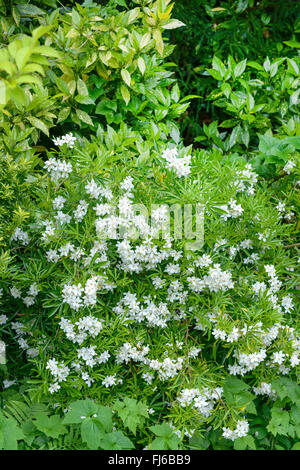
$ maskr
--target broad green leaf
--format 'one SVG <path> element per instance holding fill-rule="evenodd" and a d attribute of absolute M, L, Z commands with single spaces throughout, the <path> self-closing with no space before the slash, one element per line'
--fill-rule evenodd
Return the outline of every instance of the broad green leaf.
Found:
<path fill-rule="evenodd" d="M 5 105 L 6 103 L 6 86 L 5 82 L 1 81 L 0 82 L 0 105 Z"/>
<path fill-rule="evenodd" d="M 65 107 L 60 110 L 57 120 L 57 123 L 65 121 L 68 117 L 70 113 L 71 108 L 69 107 Z"/>
<path fill-rule="evenodd" d="M 23 439 L 24 435 L 21 429 L 18 425 L 15 419 L 11 418 L 4 418 L 0 410 L 0 449 L 11 450 L 17 450 L 18 446 L 17 441 Z"/>
<path fill-rule="evenodd" d="M 27 120 L 35 127 L 40 130 L 45 134 L 48 136 L 49 136 L 49 130 L 47 126 L 44 122 L 37 118 L 33 116 L 27 116 Z"/>
<path fill-rule="evenodd" d="M 122 420 L 125 426 L 129 428 L 135 435 L 136 433 L 136 429 L 144 424 L 145 419 L 148 415 L 147 406 L 143 403 L 131 398 L 126 397 L 123 402 L 119 401 L 115 402 L 114 408 Z"/>
<path fill-rule="evenodd" d="M 244 59 L 244 60 L 240 62 L 235 66 L 234 70 L 234 74 L 235 78 L 238 78 L 245 70 L 247 62 L 247 59 Z"/>
<path fill-rule="evenodd" d="M 87 418 L 82 421 L 81 428 L 81 432 L 82 440 L 87 443 L 89 449 L 95 450 L 99 448 L 102 439 L 105 438 L 105 433 L 100 423 L 95 419 L 91 418 Z"/>
<path fill-rule="evenodd" d="M 76 109 L 76 113 L 79 119 L 87 124 L 92 125 L 93 127 L 93 122 L 89 115 L 84 111 L 79 109 Z"/>
<path fill-rule="evenodd" d="M 62 424 L 62 420 L 58 415 L 54 415 L 49 417 L 43 413 L 38 413 L 35 417 L 34 423 L 38 430 L 42 432 L 48 436 L 52 438 L 56 438 L 60 435 L 68 433 L 67 432 L 67 428 Z"/>
<path fill-rule="evenodd" d="M 222 61 L 216 56 L 214 56 L 212 63 L 213 69 L 217 71 L 221 76 L 223 78 L 225 74 L 226 70 L 226 69 Z"/>
<path fill-rule="evenodd" d="M 18 3 L 16 6 L 21 16 L 26 16 L 33 17 L 46 15 L 46 11 L 43 10 L 32 4 Z"/>
<path fill-rule="evenodd" d="M 175 29 L 186 25 L 182 22 L 176 19 L 172 19 L 174 20 L 171 20 L 167 23 L 163 25 L 162 26 L 163 29 Z"/>
<path fill-rule="evenodd" d="M 122 78 L 124 81 L 128 86 L 129 87 L 131 82 L 131 78 L 130 74 L 127 69 L 123 69 L 122 68 L 121 73 Z"/>
<path fill-rule="evenodd" d="M 83 80 L 79 78 L 77 81 L 77 88 L 79 95 L 86 96 L 90 95 L 89 94 L 87 87 Z"/>
<path fill-rule="evenodd" d="M 37 53 L 51 57 L 59 58 L 61 57 L 61 53 L 53 48 L 54 47 L 46 46 L 36 46 L 33 50 L 34 53 Z"/>
<path fill-rule="evenodd" d="M 284 41 L 284 44 L 288 45 L 290 47 L 296 48 L 300 48 L 300 42 L 299 42 L 295 40 L 292 40 L 288 41 Z"/>
<path fill-rule="evenodd" d="M 150 427 L 149 429 L 157 436 L 162 437 L 170 437 L 174 432 L 173 430 L 168 424 L 164 423 L 163 424 L 151 426 Z"/>
<path fill-rule="evenodd" d="M 24 67 L 33 51 L 33 49 L 29 47 L 24 47 L 20 49 L 19 49 L 16 54 L 14 58 L 18 68 L 20 71 Z"/>
<path fill-rule="evenodd" d="M 138 60 L 138 66 L 140 71 L 143 76 L 145 72 L 145 62 L 143 58 L 141 57 L 139 57 Z"/>
<path fill-rule="evenodd" d="M 101 440 L 100 447 L 105 450 L 125 450 L 132 449 L 135 447 L 134 446 L 130 439 L 124 435 L 122 431 L 116 431 L 111 433 L 105 434 L 105 437 Z"/>
<path fill-rule="evenodd" d="M 80 400 L 71 403 L 70 408 L 72 408 L 68 411 L 63 420 L 63 424 L 72 424 L 81 423 L 85 419 L 92 416 L 97 413 L 98 405 L 93 401 L 89 399 L 84 400 Z"/>
<path fill-rule="evenodd" d="M 130 93 L 128 89 L 125 85 L 121 85 L 120 89 L 121 93 L 122 96 L 126 104 L 127 106 L 130 100 Z"/>

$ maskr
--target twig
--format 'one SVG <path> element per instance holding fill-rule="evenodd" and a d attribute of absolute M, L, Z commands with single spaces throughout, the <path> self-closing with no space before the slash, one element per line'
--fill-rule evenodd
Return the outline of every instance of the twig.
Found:
<path fill-rule="evenodd" d="M 283 248 L 292 248 L 300 246 L 300 243 L 296 243 L 292 244 L 283 246 Z"/>
<path fill-rule="evenodd" d="M 268 188 L 275 182 L 283 177 L 287 175 L 287 173 L 283 173 L 285 174 L 282 174 L 272 180 L 267 186 L 267 188 Z"/>

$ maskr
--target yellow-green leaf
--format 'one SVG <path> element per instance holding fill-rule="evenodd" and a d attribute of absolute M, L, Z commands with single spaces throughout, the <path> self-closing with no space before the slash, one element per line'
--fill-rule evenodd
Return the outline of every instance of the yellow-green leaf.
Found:
<path fill-rule="evenodd" d="M 144 75 L 145 69 L 146 68 L 144 59 L 141 57 L 139 57 L 138 60 L 138 66 L 140 71 L 142 75 Z"/>
<path fill-rule="evenodd" d="M 60 111 L 58 116 L 57 123 L 61 122 L 66 120 L 70 113 L 70 107 L 66 107 L 62 109 L 60 110 L 62 111 Z"/>
<path fill-rule="evenodd" d="M 139 46 L 141 50 L 142 49 L 149 44 L 151 40 L 151 36 L 150 33 L 147 33 L 142 36 Z"/>
<path fill-rule="evenodd" d="M 176 19 L 174 19 L 169 22 L 163 25 L 162 27 L 165 29 L 175 29 L 179 27 L 185 26 L 186 25 L 182 22 Z"/>
<path fill-rule="evenodd" d="M 153 33 L 153 35 L 155 42 L 156 48 L 160 55 L 163 55 L 164 48 L 164 44 L 163 43 L 161 31 L 159 29 L 155 29 Z"/>
<path fill-rule="evenodd" d="M 79 78 L 77 81 L 77 88 L 79 95 L 86 96 L 90 95 L 89 94 L 87 87 L 83 80 Z"/>
<path fill-rule="evenodd" d="M 130 86 L 131 81 L 131 77 L 129 72 L 127 71 L 129 70 L 123 69 L 121 71 L 121 75 L 125 83 L 129 86 Z"/>
<path fill-rule="evenodd" d="M 5 105 L 6 103 L 6 86 L 4 82 L 2 81 L 0 81 L 0 104 Z"/>
<path fill-rule="evenodd" d="M 82 110 L 78 109 L 76 109 L 76 113 L 79 119 L 87 124 L 92 125 L 93 125 L 93 121 L 92 120 L 88 114 Z"/>
<path fill-rule="evenodd" d="M 49 132 L 48 128 L 45 124 L 44 122 L 37 118 L 33 116 L 28 116 L 27 118 L 30 123 L 36 128 L 40 130 L 45 134 L 48 136 L 49 136 Z"/>
<path fill-rule="evenodd" d="M 125 85 L 121 85 L 121 93 L 124 100 L 126 104 L 127 106 L 130 100 L 130 93 L 128 89 Z"/>

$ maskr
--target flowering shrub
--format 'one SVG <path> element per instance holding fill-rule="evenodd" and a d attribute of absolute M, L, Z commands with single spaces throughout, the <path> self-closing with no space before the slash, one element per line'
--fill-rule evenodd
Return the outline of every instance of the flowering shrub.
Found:
<path fill-rule="evenodd" d="M 65 408 L 73 398 L 100 398 L 103 403 L 113 405 L 117 397 L 142 397 L 155 413 L 162 412 L 160 404 L 162 393 L 166 398 L 163 413 L 181 434 L 191 435 L 208 421 L 223 426 L 223 437 L 233 440 L 247 435 L 248 427 L 245 412 L 253 412 L 254 395 L 271 394 L 271 383 L 277 376 L 289 374 L 299 364 L 297 335 L 291 323 L 294 315 L 293 282 L 291 275 L 298 262 L 283 245 L 282 238 L 288 239 L 294 226 L 293 219 L 287 224 L 282 223 L 285 211 L 271 193 L 264 192 L 257 182 L 257 176 L 248 163 L 227 162 L 225 175 L 219 151 L 199 151 L 182 158 L 174 156 L 189 151 L 183 148 L 153 149 L 150 162 L 137 169 L 134 161 L 125 155 L 117 170 L 108 168 L 105 161 L 93 167 L 80 157 L 85 140 L 65 137 L 57 141 L 61 148 L 50 153 L 40 180 L 40 191 L 35 212 L 27 225 L 17 228 L 11 237 L 11 246 L 17 248 L 16 275 L 4 288 L 4 301 L 20 314 L 7 321 L 21 348 L 36 368 L 38 389 Z M 166 232 L 159 238 L 155 238 L 155 226 L 136 213 L 134 203 L 155 204 L 163 208 L 174 201 L 200 203 L 205 207 L 203 248 L 198 251 L 185 250 L 184 240 L 177 240 Z M 224 393 L 224 384 L 230 391 L 227 376 L 244 377 L 254 389 L 242 411 Z M 165 214 L 156 210 L 150 215 L 154 222 Z M 132 228 L 138 229 L 140 237 L 131 239 Z M 185 181 L 183 186 L 181 168 L 185 160 Z M 7 317 L 12 317 L 9 307 Z"/>
<path fill-rule="evenodd" d="M 0 447 L 33 446 L 74 448 L 64 435 L 72 433 L 65 427 L 74 424 L 79 448 L 129 449 L 134 447 L 152 449 L 203 448 L 250 448 L 270 446 L 270 436 L 262 435 L 258 412 L 266 400 L 273 405 L 264 426 L 272 436 L 282 435 L 299 436 L 297 414 L 293 408 L 299 399 L 299 389 L 295 381 L 300 360 L 297 326 L 296 274 L 299 264 L 294 238 L 297 231 L 298 137 L 260 135 L 259 153 L 277 154 L 282 173 L 265 180 L 254 161 L 238 147 L 235 153 L 226 153 L 230 148 L 215 144 L 199 150 L 184 146 L 174 119 L 188 107 L 163 62 L 165 52 L 160 31 L 182 25 L 170 18 L 171 8 L 168 1 L 147 2 L 132 10 L 118 11 L 119 2 L 108 2 L 107 9 L 89 4 L 61 13 L 57 10 L 46 16 L 53 29 L 45 30 L 45 39 L 53 49 L 70 53 L 64 64 L 55 59 L 48 67 L 46 82 L 54 98 L 58 87 L 64 104 L 60 110 L 54 135 L 38 156 L 32 144 L 41 136 L 37 130 L 28 140 L 29 175 L 12 187 L 25 190 L 26 217 L 14 218 L 15 205 L 22 204 L 22 194 L 14 190 L 5 235 L 10 259 L 1 278 L 1 301 L 0 332 L 7 346 L 8 361 L 4 384 L 6 405 L 0 415 L 1 433 L 11 424 L 15 432 L 10 441 L 0 440 Z M 14 420 L 13 385 L 21 385 L 33 402 L 48 402 L 47 412 L 33 416 L 29 411 L 27 424 Z M 107 41 L 94 60 L 95 44 L 100 44 L 104 36 L 115 40 L 109 53 Z M 278 430 L 278 412 L 283 406 L 286 426 Z M 106 35 L 110 23 L 120 26 L 122 33 Z M 148 55 L 135 56 L 143 37 Z M 288 396 L 286 379 L 295 392 Z M 287 158 L 280 160 L 279 145 Z M 94 108 L 103 119 L 93 117 Z M 101 10 L 104 20 L 94 15 Z"/>

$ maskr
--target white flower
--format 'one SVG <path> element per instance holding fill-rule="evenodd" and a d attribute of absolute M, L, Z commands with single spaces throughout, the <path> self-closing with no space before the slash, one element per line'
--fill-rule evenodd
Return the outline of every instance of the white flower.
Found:
<path fill-rule="evenodd" d="M 285 353 L 284 353 L 281 351 L 277 352 L 274 352 L 271 358 L 272 362 L 281 365 L 285 360 Z"/>
<path fill-rule="evenodd" d="M 48 389 L 51 394 L 52 394 L 58 391 L 61 387 L 58 383 L 59 382 L 56 382 L 52 384 L 48 387 L 50 388 Z"/>
<path fill-rule="evenodd" d="M 58 146 L 62 146 L 62 145 L 66 144 L 68 148 L 73 148 L 76 140 L 76 139 L 75 135 L 74 137 L 71 131 L 70 133 L 63 136 L 59 137 L 53 139 L 54 144 Z"/>
<path fill-rule="evenodd" d="M 63 211 L 58 211 L 57 215 L 54 216 L 54 217 L 58 223 L 58 224 L 62 225 L 66 223 L 70 223 L 71 220 L 71 216 L 62 212 Z"/>
<path fill-rule="evenodd" d="M 61 210 L 64 206 L 64 202 L 65 204 L 66 200 L 65 198 L 61 196 L 57 196 L 52 202 L 54 209 Z"/>
<path fill-rule="evenodd" d="M 21 291 L 18 289 L 14 287 L 12 287 L 11 289 L 10 287 L 10 292 L 13 297 L 16 298 L 21 298 Z"/>
<path fill-rule="evenodd" d="M 291 297 L 289 296 L 284 296 L 282 299 L 281 305 L 288 314 L 294 307 L 293 302 Z"/>
<path fill-rule="evenodd" d="M 120 184 L 121 189 L 126 190 L 124 191 L 129 191 L 133 189 L 134 187 L 133 182 L 133 178 L 129 176 L 127 176 Z"/>
<path fill-rule="evenodd" d="M 72 166 L 70 162 L 68 162 L 61 160 L 57 160 L 54 158 L 50 158 L 50 159 L 46 161 L 44 167 L 48 172 L 52 181 L 56 182 L 60 179 L 66 179 L 72 171 Z"/>
<path fill-rule="evenodd" d="M 31 239 L 29 238 L 28 233 L 23 231 L 18 227 L 17 227 L 14 232 L 10 239 L 13 241 L 19 241 L 26 245 L 30 242 Z"/>
<path fill-rule="evenodd" d="M 291 160 L 287 162 L 283 168 L 283 172 L 284 171 L 288 174 L 290 174 L 292 169 L 297 165 L 292 161 Z"/>
<path fill-rule="evenodd" d="M 2 325 L 6 323 L 8 319 L 8 318 L 5 314 L 1 314 L 3 315 L 0 315 L 0 325 Z"/>
<path fill-rule="evenodd" d="M 111 375 L 106 377 L 105 377 L 103 381 L 102 382 L 103 385 L 107 388 L 111 386 L 116 385 L 117 381 L 116 383 L 116 375 Z"/>
<path fill-rule="evenodd" d="M 226 332 L 219 329 L 213 329 L 212 333 L 215 338 L 217 339 L 221 338 L 219 339 L 225 340 L 226 338 Z"/>
<path fill-rule="evenodd" d="M 9 388 L 11 386 L 16 384 L 16 380 L 10 380 L 12 381 L 6 380 L 5 381 L 4 379 L 3 384 L 4 389 Z"/>
<path fill-rule="evenodd" d="M 79 222 L 82 221 L 87 212 L 88 208 L 88 204 L 85 200 L 81 200 L 79 204 L 74 212 L 74 216 L 75 220 Z"/>
<path fill-rule="evenodd" d="M 178 177 L 180 177 L 189 175 L 191 171 L 190 167 L 191 161 L 191 156 L 189 155 L 182 157 L 177 158 L 178 154 L 178 150 L 175 148 L 171 149 L 166 149 L 163 153 L 161 157 L 167 161 L 166 167 L 170 170 L 174 170 Z"/>

